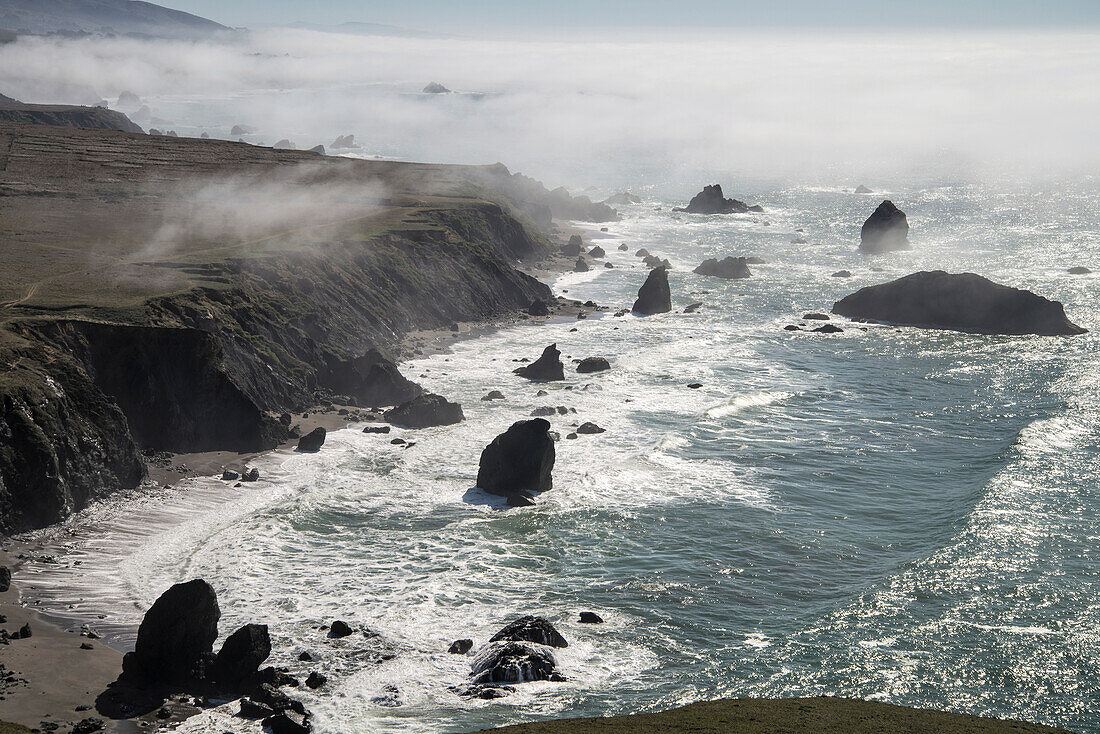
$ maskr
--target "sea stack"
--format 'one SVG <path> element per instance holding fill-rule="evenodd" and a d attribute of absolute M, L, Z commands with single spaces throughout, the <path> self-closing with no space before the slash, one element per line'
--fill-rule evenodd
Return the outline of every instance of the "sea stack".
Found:
<path fill-rule="evenodd" d="M 564 380 L 564 367 L 561 361 L 561 354 L 554 343 L 545 348 L 541 356 L 534 362 L 514 370 L 515 374 L 537 381 L 555 381 Z"/>
<path fill-rule="evenodd" d="M 706 185 L 703 190 L 692 198 L 687 207 L 673 209 L 672 211 L 702 214 L 720 214 L 762 212 L 763 208 L 758 205 L 750 206 L 743 202 L 732 198 L 728 199 L 724 197 L 721 184 Z"/>
<path fill-rule="evenodd" d="M 728 279 L 742 279 L 752 277 L 745 257 L 727 257 L 720 261 L 714 258 L 706 260 L 692 271 L 696 274 L 704 275 Z"/>
<path fill-rule="evenodd" d="M 555 460 L 554 439 L 548 434 L 552 424 L 541 418 L 515 422 L 509 429 L 495 438 L 482 452 L 477 479 L 477 486 L 492 494 L 507 497 L 549 491 L 552 487 L 552 471 Z"/>
<path fill-rule="evenodd" d="M 1086 333 L 1085 329 L 1069 321 L 1060 302 L 1052 301 L 1031 292 L 997 284 L 973 273 L 951 274 L 941 271 L 926 271 L 912 274 L 892 282 L 864 288 L 834 304 L 833 313 L 851 318 L 914 326 L 987 334 L 1024 335 L 1074 335 Z"/>
<path fill-rule="evenodd" d="M 633 306 L 633 312 L 646 315 L 671 312 L 671 296 L 666 267 L 660 266 L 651 271 L 645 282 L 639 290 L 638 297 Z"/>
<path fill-rule="evenodd" d="M 906 215 L 889 200 L 884 200 L 862 226 L 859 253 L 872 254 L 911 249 L 907 239 L 909 228 Z"/>
<path fill-rule="evenodd" d="M 220 610 L 214 589 L 204 580 L 196 579 L 188 582 L 176 584 L 163 593 L 146 613 L 139 627 L 134 652 L 126 655 L 123 661 L 124 674 L 130 679 L 139 682 L 185 682 L 192 679 L 197 665 L 209 654 L 216 639 Z"/>

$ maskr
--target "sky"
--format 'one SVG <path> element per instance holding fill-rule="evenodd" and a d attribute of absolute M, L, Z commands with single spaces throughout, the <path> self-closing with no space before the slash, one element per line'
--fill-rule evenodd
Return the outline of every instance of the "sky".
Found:
<path fill-rule="evenodd" d="M 291 23 L 301 21 L 330 25 L 347 21 L 381 23 L 431 31 L 472 33 L 512 28 L 544 29 L 610 27 L 639 27 L 643 28 L 773 26 L 862 28 L 880 26 L 894 29 L 940 27 L 967 29 L 1016 27 L 1033 28 L 1100 26 L 1100 0 L 831 0 L 693 0 L 689 3 L 676 3 L 665 0 L 483 0 L 312 0 L 161 0 L 163 4 L 233 26 Z"/>

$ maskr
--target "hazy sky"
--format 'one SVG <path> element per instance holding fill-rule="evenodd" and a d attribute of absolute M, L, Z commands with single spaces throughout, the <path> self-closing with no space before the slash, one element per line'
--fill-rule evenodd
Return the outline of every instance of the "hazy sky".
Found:
<path fill-rule="evenodd" d="M 413 0 L 312 0 L 162 0 L 163 4 L 236 26 L 303 21 L 326 24 L 348 21 L 383 23 L 436 31 L 473 31 L 515 27 L 546 28 L 635 26 L 657 28 L 672 26 L 687 27 L 772 25 L 865 27 L 884 26 L 897 30 L 909 27 L 1072 27 L 1100 25 L 1100 0 L 832 0 L 694 0 L 685 4 L 661 0 Z"/>

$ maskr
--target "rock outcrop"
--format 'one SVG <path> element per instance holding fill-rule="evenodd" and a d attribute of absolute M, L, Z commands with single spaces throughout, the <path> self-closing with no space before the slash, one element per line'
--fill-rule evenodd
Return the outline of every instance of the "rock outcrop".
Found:
<path fill-rule="evenodd" d="M 706 185 L 701 192 L 694 196 L 686 207 L 674 208 L 672 211 L 702 214 L 720 214 L 762 212 L 763 208 L 758 205 L 752 206 L 738 200 L 724 197 L 721 184 Z"/>
<path fill-rule="evenodd" d="M 1077 335 L 1088 331 L 1069 321 L 1060 302 L 1052 301 L 1031 292 L 997 284 L 973 273 L 952 274 L 942 271 L 926 271 L 912 274 L 892 282 L 864 288 L 835 303 L 831 312 L 850 318 L 905 325 L 989 334 Z"/>
<path fill-rule="evenodd" d="M 0 100 L 0 122 L 71 127 L 86 129 L 113 130 L 140 133 L 144 131 L 123 113 L 102 107 L 85 107 L 81 106 L 26 104 L 20 102 Z"/>
<path fill-rule="evenodd" d="M 578 257 L 574 265 L 573 272 L 587 272 L 591 269 L 583 257 Z"/>
<path fill-rule="evenodd" d="M 392 424 L 410 428 L 423 428 L 455 424 L 464 420 L 464 415 L 460 404 L 450 402 L 441 396 L 431 393 L 418 396 L 384 413 L 385 419 Z"/>
<path fill-rule="evenodd" d="M 611 206 L 620 206 L 625 205 L 638 204 L 642 202 L 641 198 L 628 192 L 622 192 L 617 194 L 616 194 L 603 201 L 604 204 Z"/>
<path fill-rule="evenodd" d="M 439 83 L 434 81 L 429 83 L 423 88 L 422 93 L 427 94 L 446 94 L 451 93 L 451 90 Z"/>
<path fill-rule="evenodd" d="M 609 370 L 610 366 L 609 361 L 603 357 L 589 357 L 581 360 L 578 364 L 576 369 L 578 373 L 592 373 Z"/>
<path fill-rule="evenodd" d="M 217 625 L 221 615 L 214 589 L 201 578 L 187 582 L 176 584 L 163 593 L 146 613 L 139 627 L 134 651 L 124 656 L 123 667 L 125 676 L 136 683 L 184 683 L 203 677 L 201 666 L 212 651 L 213 644 L 217 637 Z"/>
<path fill-rule="evenodd" d="M 864 223 L 861 230 L 861 240 L 859 251 L 866 254 L 872 254 L 911 249 L 907 239 L 909 228 L 906 215 L 889 200 L 884 200 Z"/>
<path fill-rule="evenodd" d="M 327 432 L 325 428 L 318 426 L 309 433 L 299 439 L 296 449 L 298 452 L 309 453 L 314 453 L 320 450 L 326 440 Z"/>
<path fill-rule="evenodd" d="M 259 667 L 271 654 L 271 643 L 267 626 L 259 624 L 247 624 L 234 632 L 225 640 L 214 661 L 212 668 L 212 678 L 224 689 L 235 690 L 257 673 Z"/>
<path fill-rule="evenodd" d="M 555 461 L 555 444 L 549 433 L 551 424 L 543 418 L 515 422 L 509 429 L 495 438 L 482 452 L 477 479 L 477 486 L 486 491 L 499 496 L 509 497 L 521 494 L 546 492 L 552 488 L 552 472 Z"/>
<path fill-rule="evenodd" d="M 671 311 L 671 294 L 668 280 L 667 271 L 664 267 L 658 267 L 651 271 L 645 282 L 639 290 L 638 297 L 633 306 L 633 312 L 644 315 L 663 313 Z"/>
<path fill-rule="evenodd" d="M 550 622 L 544 618 L 532 615 L 526 615 L 509 623 L 499 631 L 491 638 L 489 642 L 508 641 L 528 641 L 551 647 L 562 648 L 568 647 L 568 643 Z"/>
<path fill-rule="evenodd" d="M 320 372 L 320 378 L 334 393 L 355 397 L 360 405 L 379 406 L 394 406 L 409 400 L 423 393 L 422 388 L 402 375 L 393 361 L 376 348 L 371 348 L 364 354 L 349 360 L 331 359 L 326 369 Z"/>
<path fill-rule="evenodd" d="M 534 362 L 515 369 L 514 373 L 531 380 L 538 381 L 557 381 L 564 380 L 564 366 L 561 360 L 561 354 L 554 343 L 545 348 L 540 357 Z"/>
<path fill-rule="evenodd" d="M 728 256 L 720 261 L 714 258 L 706 260 L 692 271 L 697 274 L 717 277 L 727 279 L 740 279 L 752 277 L 745 257 L 734 257 Z"/>
<path fill-rule="evenodd" d="M 860 183 L 855 189 L 854 193 L 859 194 L 870 194 L 874 192 L 871 189 L 864 185 Z"/>
<path fill-rule="evenodd" d="M 573 234 L 570 238 L 566 245 L 562 246 L 562 254 L 568 257 L 575 257 L 580 255 L 583 250 L 583 241 L 580 235 Z"/>

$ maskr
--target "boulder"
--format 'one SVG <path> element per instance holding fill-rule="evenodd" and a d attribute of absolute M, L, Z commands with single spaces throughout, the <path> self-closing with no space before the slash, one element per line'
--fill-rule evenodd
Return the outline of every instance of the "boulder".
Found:
<path fill-rule="evenodd" d="M 327 681 L 327 677 L 323 674 L 317 671 L 311 671 L 306 679 L 306 686 L 311 689 L 316 689 L 322 687 Z"/>
<path fill-rule="evenodd" d="M 215 591 L 207 582 L 200 578 L 188 582 L 176 584 L 163 593 L 147 611 L 139 627 L 134 652 L 124 658 L 124 675 L 137 682 L 185 682 L 193 679 L 196 668 L 212 651 L 212 646 L 218 635 L 217 629 L 220 613 Z"/>
<path fill-rule="evenodd" d="M 686 314 L 691 314 L 697 312 L 699 308 L 703 307 L 703 302 L 694 302 L 685 307 L 684 312 Z"/>
<path fill-rule="evenodd" d="M 295 451 L 306 453 L 318 452 L 326 440 L 327 432 L 324 427 L 318 427 L 306 435 L 301 437 Z"/>
<path fill-rule="evenodd" d="M 812 320 L 827 321 L 831 319 L 827 314 L 819 313 L 807 313 L 802 316 L 802 320 Z"/>
<path fill-rule="evenodd" d="M 341 620 L 337 620 L 332 623 L 329 629 L 328 637 L 336 639 L 350 636 L 353 632 L 352 628 L 345 622 Z"/>
<path fill-rule="evenodd" d="M 554 343 L 545 348 L 542 354 L 536 361 L 513 370 L 515 374 L 537 381 L 557 381 L 564 380 L 564 367 L 561 361 L 561 354 Z"/>
<path fill-rule="evenodd" d="M 297 712 L 289 710 L 284 710 L 262 720 L 263 727 L 273 734 L 309 734 L 312 730 L 312 726 L 306 716 Z"/>
<path fill-rule="evenodd" d="M 216 682 L 223 687 L 232 689 L 238 687 L 256 673 L 261 665 L 271 653 L 271 644 L 267 626 L 258 624 L 247 624 L 236 631 L 225 640 L 215 659 L 213 667 L 213 676 Z"/>
<path fill-rule="evenodd" d="M 400 404 L 424 393 L 422 388 L 402 375 L 393 360 L 376 348 L 371 348 L 361 355 L 348 360 L 330 359 L 323 370 L 319 370 L 318 379 L 324 386 L 336 393 L 354 397 L 360 405 L 388 406 Z"/>
<path fill-rule="evenodd" d="M 604 622 L 603 618 L 595 612 L 586 611 L 579 614 L 579 623 L 592 624 L 599 624 Z"/>
<path fill-rule="evenodd" d="M 496 642 L 484 646 L 471 664 L 471 673 L 474 685 L 482 685 L 492 683 L 519 683 L 560 678 L 557 672 L 557 661 L 552 649 L 542 645 L 525 642 Z"/>
<path fill-rule="evenodd" d="M 861 184 L 861 185 L 857 186 L 854 193 L 859 194 L 870 194 L 874 192 L 866 186 Z"/>
<path fill-rule="evenodd" d="M 392 424 L 410 428 L 423 428 L 455 424 L 464 420 L 464 415 L 460 404 L 450 402 L 441 396 L 434 394 L 427 394 L 419 396 L 385 412 L 383 417 Z"/>
<path fill-rule="evenodd" d="M 105 729 L 105 722 L 98 718 L 90 717 L 81 720 L 72 727 L 72 734 L 91 734 Z"/>
<path fill-rule="evenodd" d="M 633 312 L 644 315 L 671 312 L 671 296 L 666 269 L 662 266 L 652 270 L 638 293 L 638 297 L 633 306 Z"/>
<path fill-rule="evenodd" d="M 591 269 L 586 262 L 583 257 L 578 257 L 575 263 L 573 268 L 574 272 L 587 272 Z"/>
<path fill-rule="evenodd" d="M 241 698 L 238 716 L 250 719 L 261 719 L 275 714 L 274 709 L 264 703 L 252 700 L 251 698 Z"/>
<path fill-rule="evenodd" d="M 973 273 L 951 274 L 941 271 L 925 271 L 912 274 L 892 282 L 864 288 L 834 304 L 832 313 L 855 319 L 864 319 L 896 324 L 988 334 L 1077 335 L 1088 331 L 1069 321 L 1060 302 L 1052 301 L 1031 292 L 998 284 Z"/>
<path fill-rule="evenodd" d="M 460 639 L 453 642 L 448 649 L 449 654 L 464 655 L 473 648 L 473 641 L 470 639 Z"/>
<path fill-rule="evenodd" d="M 642 258 L 649 257 L 651 253 L 645 248 L 641 248 L 635 252 L 635 257 Z"/>
<path fill-rule="evenodd" d="M 247 482 L 255 482 L 259 480 L 260 476 L 258 468 L 253 467 L 246 470 L 242 475 L 241 480 Z"/>
<path fill-rule="evenodd" d="M 526 615 L 509 623 L 499 631 L 491 638 L 489 642 L 510 641 L 523 641 L 532 642 L 551 647 L 563 648 L 568 647 L 568 643 L 550 622 L 544 618 L 531 615 Z"/>
<path fill-rule="evenodd" d="M 545 492 L 552 488 L 552 471 L 555 461 L 555 449 L 553 440 L 549 433 L 551 423 L 541 418 L 516 422 L 496 438 L 482 451 L 476 485 L 491 494 L 507 497 L 516 496 L 526 492 Z"/>
<path fill-rule="evenodd" d="M 604 268 L 607 269 L 613 269 L 614 265 L 610 262 L 605 262 L 604 264 Z"/>
<path fill-rule="evenodd" d="M 588 357 L 580 361 L 577 366 L 577 373 L 591 373 L 609 370 L 610 365 L 607 359 L 603 357 Z"/>
<path fill-rule="evenodd" d="M 706 260 L 692 271 L 696 274 L 711 276 L 728 279 L 740 279 L 752 277 L 745 257 L 732 257 L 728 256 L 720 261 L 714 258 Z"/>
<path fill-rule="evenodd" d="M 604 433 L 606 430 L 591 422 L 585 422 L 579 426 L 576 430 L 577 433 L 583 435 L 592 435 Z"/>
<path fill-rule="evenodd" d="M 569 257 L 575 257 L 581 254 L 583 250 L 583 242 L 580 235 L 572 235 L 567 244 L 562 247 L 562 254 Z"/>
<path fill-rule="evenodd" d="M 527 313 L 532 316 L 539 317 L 548 316 L 550 313 L 549 305 L 544 301 L 537 299 L 532 301 L 527 310 Z"/>
<path fill-rule="evenodd" d="M 444 94 L 451 93 L 451 90 L 439 83 L 434 81 L 427 84 L 422 91 L 425 94 Z"/>
<path fill-rule="evenodd" d="M 831 277 L 838 278 L 849 278 L 853 277 L 851 272 L 847 270 L 841 270 L 831 274 Z"/>
<path fill-rule="evenodd" d="M 872 254 L 911 249 L 907 239 L 909 228 L 906 215 L 889 200 L 884 200 L 864 223 L 861 230 L 861 240 L 859 251 L 866 254 Z"/>
<path fill-rule="evenodd" d="M 606 252 L 599 246 L 595 246 L 588 253 L 590 257 L 595 258 L 602 258 L 606 257 Z"/>
<path fill-rule="evenodd" d="M 624 251 L 622 252 L 628 251 L 629 247 L 624 243 L 623 243 L 618 246 L 618 251 Z"/>
<path fill-rule="evenodd" d="M 673 209 L 672 211 L 703 214 L 716 214 L 745 213 L 751 211 L 763 211 L 760 207 L 752 207 L 739 200 L 725 198 L 721 186 L 717 184 L 705 186 L 703 190 L 692 198 L 687 207 Z"/>
<path fill-rule="evenodd" d="M 1090 274 L 1092 271 L 1088 267 L 1082 266 L 1076 266 L 1069 268 L 1067 272 L 1070 274 L 1079 275 Z"/>
<path fill-rule="evenodd" d="M 494 389 L 480 399 L 483 401 L 504 400 L 505 398 L 502 392 L 495 390 Z"/>
<path fill-rule="evenodd" d="M 833 324 L 825 324 L 811 330 L 812 332 L 821 333 L 841 333 L 843 329 Z"/>

